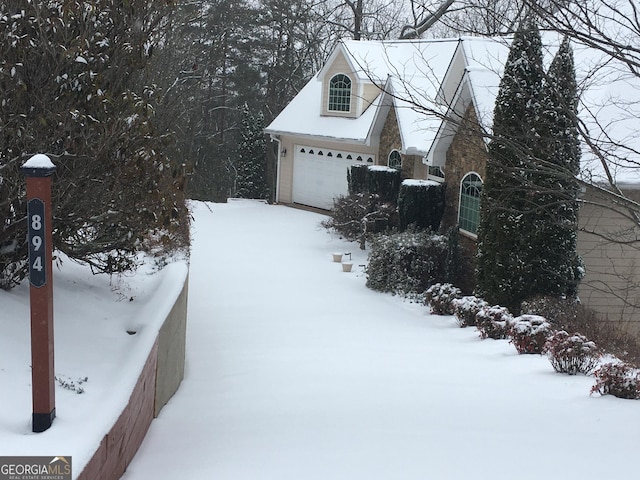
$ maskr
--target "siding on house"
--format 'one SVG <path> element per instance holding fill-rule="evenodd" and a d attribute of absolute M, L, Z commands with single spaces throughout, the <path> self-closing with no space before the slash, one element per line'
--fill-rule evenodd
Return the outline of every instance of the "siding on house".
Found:
<path fill-rule="evenodd" d="M 585 276 L 580 285 L 579 295 L 582 302 L 600 314 L 603 320 L 613 322 L 636 337 L 640 337 L 640 250 L 637 242 L 638 230 L 630 220 L 625 217 L 626 211 L 614 202 L 615 197 L 588 186 L 582 198 L 579 217 L 578 250 L 585 264 Z M 637 190 L 629 193 L 630 198 L 639 193 Z"/>
<path fill-rule="evenodd" d="M 369 147 L 368 146 L 326 141 L 301 137 L 287 136 L 281 136 L 281 150 L 286 148 L 286 156 L 280 158 L 280 181 L 278 187 L 278 199 L 279 203 L 293 203 L 293 173 L 295 149 L 296 145 L 303 145 L 321 149 L 330 150 L 348 151 L 357 153 L 363 156 L 376 156 L 378 152 L 378 145 Z"/>
<path fill-rule="evenodd" d="M 358 96 L 361 95 L 360 90 L 360 85 L 356 76 L 352 71 L 346 59 L 343 54 L 339 52 L 330 68 L 327 71 L 325 76 L 322 80 L 323 82 L 321 111 L 323 115 L 356 118 L 363 112 L 358 111 Z M 331 78 L 337 74 L 345 74 L 352 80 L 350 112 L 339 112 L 329 111 L 328 108 L 329 83 Z"/>

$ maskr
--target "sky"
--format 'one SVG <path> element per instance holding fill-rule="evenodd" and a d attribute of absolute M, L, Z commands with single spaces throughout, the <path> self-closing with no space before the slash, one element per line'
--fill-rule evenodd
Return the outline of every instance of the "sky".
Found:
<path fill-rule="evenodd" d="M 508 340 L 481 340 L 474 328 L 459 329 L 453 317 L 431 315 L 425 305 L 365 288 L 366 252 L 319 227 L 322 214 L 252 201 L 231 201 L 225 204 L 193 203 L 193 248 L 190 264 L 186 372 L 181 387 L 153 423 L 124 480 L 189 480 L 386 479 L 528 479 L 555 478 L 583 480 L 621 477 L 636 469 L 640 430 L 640 402 L 588 394 L 594 378 L 556 374 L 544 355 L 518 355 Z M 66 260 L 55 272 L 56 306 L 56 372 L 72 380 L 87 376 L 83 394 L 57 387 L 58 417 L 49 431 L 39 434 L 30 433 L 30 382 L 28 348 L 28 290 L 24 284 L 10 292 L 0 292 L 0 453 L 5 454 L 71 455 L 77 467 L 91 456 L 94 443 L 116 418 L 118 402 L 125 401 L 146 357 L 159 319 L 184 278 L 186 266 L 179 261 L 158 273 L 148 264 L 135 275 L 111 281 L 103 276 L 93 277 L 85 268 Z M 353 262 L 353 270 L 347 274 L 333 259 L 334 252 Z M 125 334 L 132 327 L 137 335 Z"/>

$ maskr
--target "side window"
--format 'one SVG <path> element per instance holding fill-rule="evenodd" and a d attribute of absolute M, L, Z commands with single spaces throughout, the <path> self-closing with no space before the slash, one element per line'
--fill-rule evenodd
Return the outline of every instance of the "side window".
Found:
<path fill-rule="evenodd" d="M 480 199 L 483 183 L 480 177 L 475 173 L 469 173 L 462 179 L 460 189 L 459 214 L 458 222 L 460 229 L 473 234 L 477 234 L 480 210 Z"/>
<path fill-rule="evenodd" d="M 402 158 L 400 153 L 398 150 L 394 150 L 390 152 L 388 159 L 388 166 L 392 168 L 399 169 L 403 168 L 402 167 Z"/>
<path fill-rule="evenodd" d="M 329 88 L 328 111 L 346 112 L 350 112 L 351 94 L 351 87 L 352 83 L 350 78 L 343 74 L 337 74 L 331 78 Z"/>

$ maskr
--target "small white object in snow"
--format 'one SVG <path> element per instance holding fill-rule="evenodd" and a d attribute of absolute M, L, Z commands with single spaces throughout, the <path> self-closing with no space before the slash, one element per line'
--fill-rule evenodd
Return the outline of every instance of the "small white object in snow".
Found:
<path fill-rule="evenodd" d="M 81 56 L 77 56 L 75 60 L 78 63 L 88 64 L 87 60 L 83 57 Z"/>

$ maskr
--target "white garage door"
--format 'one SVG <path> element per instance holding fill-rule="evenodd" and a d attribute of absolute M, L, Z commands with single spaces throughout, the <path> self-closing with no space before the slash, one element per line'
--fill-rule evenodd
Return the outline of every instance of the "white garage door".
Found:
<path fill-rule="evenodd" d="M 334 198 L 340 195 L 347 195 L 348 191 L 347 178 L 348 167 L 353 164 L 362 163 L 372 165 L 375 157 L 368 155 L 320 148 L 309 146 L 296 146 L 295 150 L 293 174 L 293 202 L 324 209 L 332 209 Z"/>

